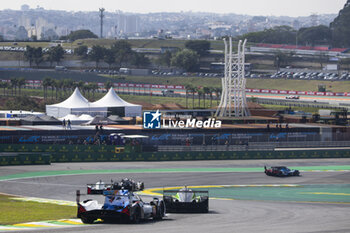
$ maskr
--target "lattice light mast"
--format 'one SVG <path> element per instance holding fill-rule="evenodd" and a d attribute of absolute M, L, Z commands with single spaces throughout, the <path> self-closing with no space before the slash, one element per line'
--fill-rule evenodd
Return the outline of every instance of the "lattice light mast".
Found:
<path fill-rule="evenodd" d="M 238 49 L 237 54 L 233 54 L 232 47 L 232 38 L 229 38 L 229 46 L 225 38 L 224 40 L 225 48 L 225 62 L 224 77 L 222 80 L 222 90 L 221 99 L 220 103 L 216 112 L 216 117 L 244 117 L 250 115 L 246 100 L 246 94 L 245 90 L 246 86 L 245 71 L 245 50 L 246 40 L 242 43 L 241 39 L 238 44 Z"/>
<path fill-rule="evenodd" d="M 105 9 L 103 8 L 99 8 L 100 16 L 99 14 L 100 20 L 100 38 L 103 38 L 103 23 L 104 13 Z"/>

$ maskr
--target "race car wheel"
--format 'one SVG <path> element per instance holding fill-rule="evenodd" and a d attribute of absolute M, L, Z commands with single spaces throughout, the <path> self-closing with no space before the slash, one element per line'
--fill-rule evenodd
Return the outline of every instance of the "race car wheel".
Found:
<path fill-rule="evenodd" d="M 165 206 L 163 201 L 160 201 L 158 206 L 157 207 L 156 217 L 155 215 L 154 220 L 162 220 L 162 219 L 165 214 Z"/>
<path fill-rule="evenodd" d="M 140 223 L 141 217 L 141 210 L 138 208 L 137 208 L 134 213 L 132 217 L 132 223 L 136 224 Z"/>
<path fill-rule="evenodd" d="M 299 176 L 299 171 L 294 171 L 294 175 L 293 173 L 294 176 Z"/>
<path fill-rule="evenodd" d="M 81 217 L 82 222 L 85 224 L 92 224 L 93 223 L 95 219 L 87 217 Z"/>

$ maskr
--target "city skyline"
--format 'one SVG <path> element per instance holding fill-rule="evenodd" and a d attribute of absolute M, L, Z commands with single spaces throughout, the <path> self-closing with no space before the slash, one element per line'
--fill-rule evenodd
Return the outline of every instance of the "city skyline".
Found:
<path fill-rule="evenodd" d="M 30 0 L 24 1 L 15 0 L 1 3 L 0 10 L 9 9 L 16 10 L 20 10 L 22 5 L 26 4 L 35 9 L 39 6 L 45 9 L 50 10 L 83 11 L 98 11 L 99 8 L 104 7 L 107 11 L 112 12 L 119 10 L 125 12 L 142 13 L 165 12 L 179 12 L 183 11 L 202 12 L 208 12 L 226 14 L 230 13 L 252 15 L 277 16 L 289 16 L 293 17 L 304 16 L 308 16 L 312 14 L 337 14 L 343 7 L 347 0 L 296 0 L 292 1 L 270 0 L 246 0 L 244 1 L 232 0 L 228 3 L 223 0 L 218 0 L 214 2 L 194 0 L 191 1 L 179 0 L 175 2 L 168 2 L 156 0 L 143 1 L 139 0 L 119 2 L 117 4 L 112 0 L 85 1 L 79 0 L 73 1 L 65 0 L 61 0 L 59 4 L 53 0 Z"/>

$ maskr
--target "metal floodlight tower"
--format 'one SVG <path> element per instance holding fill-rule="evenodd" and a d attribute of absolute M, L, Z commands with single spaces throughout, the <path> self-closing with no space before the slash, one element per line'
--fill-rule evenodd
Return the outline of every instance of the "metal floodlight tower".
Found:
<path fill-rule="evenodd" d="M 225 48 L 225 61 L 224 78 L 222 78 L 222 89 L 221 100 L 216 112 L 215 116 L 220 117 L 243 117 L 251 115 L 247 105 L 245 87 L 246 89 L 245 69 L 245 47 L 247 40 L 242 41 L 240 40 L 238 44 L 238 50 L 237 54 L 233 54 L 232 47 L 232 39 L 230 36 L 229 41 L 229 46 L 225 38 L 224 40 Z"/>
<path fill-rule="evenodd" d="M 105 9 L 103 8 L 99 8 L 100 16 L 99 14 L 100 20 L 100 38 L 103 38 L 103 23 L 104 13 Z"/>

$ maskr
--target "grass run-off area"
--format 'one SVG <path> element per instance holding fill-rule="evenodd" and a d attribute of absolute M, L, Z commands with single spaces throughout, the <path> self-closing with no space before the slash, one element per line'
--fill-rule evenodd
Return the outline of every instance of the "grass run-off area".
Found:
<path fill-rule="evenodd" d="M 325 85 L 327 91 L 336 92 L 348 92 L 350 89 L 350 81 L 337 81 L 315 80 L 302 80 L 280 79 L 247 79 L 247 88 L 270 89 L 284 90 L 307 91 L 318 91 L 318 85 Z M 141 83 L 156 84 L 179 85 L 183 85 L 185 86 L 189 84 L 196 87 L 221 87 L 221 78 L 195 77 L 189 77 L 149 76 L 115 76 L 111 78 L 113 82 L 118 82 L 122 83 L 126 82 Z"/>
<path fill-rule="evenodd" d="M 20 201 L 11 199 L 11 196 L 4 195 L 0 195 L 0 225 L 5 225 L 28 222 L 50 220 L 54 220 L 72 218 L 76 218 L 76 207 L 70 206 L 66 206 L 53 204 L 41 203 L 26 201 Z"/>

